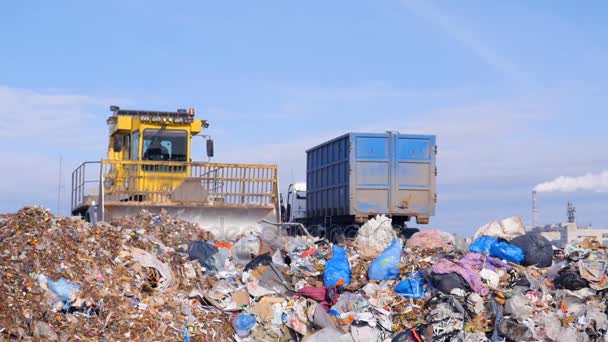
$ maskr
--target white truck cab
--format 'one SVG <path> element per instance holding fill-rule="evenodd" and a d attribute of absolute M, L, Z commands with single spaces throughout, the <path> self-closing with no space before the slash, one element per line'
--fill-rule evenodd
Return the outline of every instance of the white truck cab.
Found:
<path fill-rule="evenodd" d="M 287 222 L 303 222 L 306 218 L 306 183 L 298 183 L 290 184 L 288 188 L 287 197 L 286 210 L 285 214 Z"/>

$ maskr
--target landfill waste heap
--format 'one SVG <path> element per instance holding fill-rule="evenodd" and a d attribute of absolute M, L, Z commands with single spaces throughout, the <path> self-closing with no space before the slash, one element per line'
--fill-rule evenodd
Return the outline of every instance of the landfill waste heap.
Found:
<path fill-rule="evenodd" d="M 14 214 L 0 215 L 0 340 L 97 341 L 414 341 L 607 341 L 608 322 L 606 311 L 608 280 L 608 251 L 595 241 L 585 240 L 570 244 L 563 250 L 556 249 L 542 236 L 526 232 L 518 217 L 490 223 L 480 228 L 473 238 L 464 238 L 436 230 L 423 230 L 406 239 L 397 236 L 388 218 L 380 216 L 365 223 L 355 239 L 330 242 L 319 236 L 278 236 L 269 241 L 252 234 L 238 236 L 232 241 L 218 241 L 201 227 L 169 217 L 142 212 L 138 215 L 92 225 L 77 218 L 56 217 L 44 208 L 25 208 Z"/>

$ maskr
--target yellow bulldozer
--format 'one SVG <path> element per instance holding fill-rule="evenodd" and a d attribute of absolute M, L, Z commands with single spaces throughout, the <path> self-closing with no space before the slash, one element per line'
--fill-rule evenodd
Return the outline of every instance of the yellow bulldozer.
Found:
<path fill-rule="evenodd" d="M 201 137 L 206 141 L 206 153 L 210 161 L 214 153 L 213 139 L 200 133 L 209 126 L 207 121 L 195 118 L 195 109 L 180 109 L 173 111 L 124 110 L 116 106 L 110 106 L 111 114 L 107 120 L 109 128 L 108 150 L 106 159 L 84 162 L 72 172 L 71 214 L 84 217 L 90 221 L 101 221 L 123 216 L 136 214 L 143 209 L 156 213 L 163 211 L 175 217 L 197 223 L 220 238 L 228 238 L 249 230 L 272 231 L 277 229 L 275 224 L 280 222 L 278 170 L 276 165 L 231 164 L 193 161 L 193 139 Z"/>

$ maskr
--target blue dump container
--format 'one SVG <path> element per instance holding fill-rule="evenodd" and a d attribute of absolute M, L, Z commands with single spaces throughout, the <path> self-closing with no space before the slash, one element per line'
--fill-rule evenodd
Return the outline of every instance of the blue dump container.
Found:
<path fill-rule="evenodd" d="M 430 216 L 434 215 L 436 199 L 436 137 L 432 135 L 413 135 L 393 133 L 349 133 L 307 150 L 307 218 L 309 224 L 327 223 L 346 224 L 363 222 L 370 216 L 378 214 L 389 214 L 397 225 L 415 216 L 418 223 L 428 223 Z"/>

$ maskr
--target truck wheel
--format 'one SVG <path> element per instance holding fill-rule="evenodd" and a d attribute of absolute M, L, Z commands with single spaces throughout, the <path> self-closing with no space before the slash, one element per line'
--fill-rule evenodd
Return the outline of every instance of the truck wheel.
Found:
<path fill-rule="evenodd" d="M 327 239 L 333 243 L 335 244 L 339 244 L 343 242 L 344 240 L 344 227 L 337 225 L 331 225 L 327 231 Z"/>
<path fill-rule="evenodd" d="M 360 227 L 357 225 L 348 225 L 350 226 L 346 226 L 344 230 L 344 235 L 345 239 L 350 240 L 355 240 L 358 234 L 358 231 Z"/>
<path fill-rule="evenodd" d="M 326 235 L 326 228 L 321 225 L 314 225 L 309 227 L 308 228 L 308 229 L 311 235 L 312 235 L 315 237 L 319 237 L 324 238 Z"/>
<path fill-rule="evenodd" d="M 410 237 L 421 230 L 417 229 L 419 228 L 410 228 L 404 227 L 400 232 L 402 237 L 403 236 L 406 239 L 412 238 Z"/>

